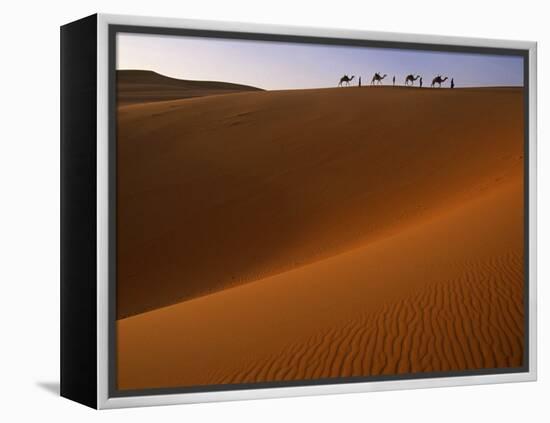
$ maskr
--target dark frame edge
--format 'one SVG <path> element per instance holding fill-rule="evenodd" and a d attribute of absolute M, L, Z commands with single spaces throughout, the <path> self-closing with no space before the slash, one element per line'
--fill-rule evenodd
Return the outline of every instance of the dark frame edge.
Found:
<path fill-rule="evenodd" d="M 60 188 L 61 192 L 60 211 L 60 391 L 61 396 L 93 408 L 97 408 L 97 172 L 97 28 L 98 16 L 95 14 L 60 27 L 60 156 Z"/>

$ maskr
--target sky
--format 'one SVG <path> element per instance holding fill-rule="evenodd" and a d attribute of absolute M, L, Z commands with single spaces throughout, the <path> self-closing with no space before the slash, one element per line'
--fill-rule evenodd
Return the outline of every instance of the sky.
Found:
<path fill-rule="evenodd" d="M 355 75 L 354 84 L 362 77 L 362 84 L 367 86 L 375 72 L 388 75 L 383 84 L 391 84 L 391 78 L 395 75 L 397 84 L 403 84 L 407 74 L 420 74 L 423 78 L 424 86 L 429 86 L 433 77 L 439 74 L 449 77 L 447 85 L 453 77 L 457 87 L 486 86 L 523 86 L 523 57 L 513 56 L 394 49 L 277 42 L 143 34 L 117 33 L 117 69 L 130 69 L 151 70 L 170 77 L 181 79 L 219 81 L 243 84 L 269 90 L 333 87 L 337 85 L 342 74 Z"/>

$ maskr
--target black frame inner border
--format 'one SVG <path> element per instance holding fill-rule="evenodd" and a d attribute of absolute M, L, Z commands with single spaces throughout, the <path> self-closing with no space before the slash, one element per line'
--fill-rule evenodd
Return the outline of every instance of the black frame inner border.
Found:
<path fill-rule="evenodd" d="M 108 24 L 108 172 L 108 243 L 109 247 L 108 262 L 108 318 L 109 322 L 108 347 L 108 398 L 225 391 L 325 385 L 435 378 L 522 373 L 529 372 L 529 264 L 530 260 L 529 241 L 529 169 L 531 160 L 529 156 L 529 85 L 529 50 L 487 47 L 478 47 L 429 43 L 405 42 L 275 34 L 162 27 Z M 524 142 L 524 342 L 523 363 L 522 367 L 477 369 L 455 372 L 431 372 L 378 376 L 363 376 L 290 381 L 280 381 L 215 385 L 203 385 L 180 387 L 121 390 L 117 389 L 116 370 L 116 268 L 117 260 L 116 225 L 117 217 L 116 198 L 117 178 L 116 167 L 117 158 L 116 69 L 116 37 L 118 33 L 183 36 L 224 39 L 330 45 L 340 46 L 465 53 L 492 55 L 519 56 L 523 58 Z"/>

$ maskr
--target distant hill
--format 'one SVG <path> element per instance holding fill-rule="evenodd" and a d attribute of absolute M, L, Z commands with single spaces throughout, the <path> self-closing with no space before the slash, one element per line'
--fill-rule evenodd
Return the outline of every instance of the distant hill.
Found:
<path fill-rule="evenodd" d="M 204 81 L 182 80 L 168 77 L 152 71 L 142 70 L 117 70 L 117 100 L 119 105 L 123 105 L 147 102 L 152 102 L 215 95 L 249 91 L 262 91 L 261 89 L 251 86 L 215 81 Z"/>

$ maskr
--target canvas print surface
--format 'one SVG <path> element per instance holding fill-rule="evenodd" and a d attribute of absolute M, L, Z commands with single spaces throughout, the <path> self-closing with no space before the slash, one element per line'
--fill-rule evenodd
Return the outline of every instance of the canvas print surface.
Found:
<path fill-rule="evenodd" d="M 525 356 L 525 126 L 524 57 L 515 55 L 252 40 L 178 35 L 119 33 L 116 37 L 116 389 L 123 390 L 270 385 L 446 375 L 523 367 Z"/>

